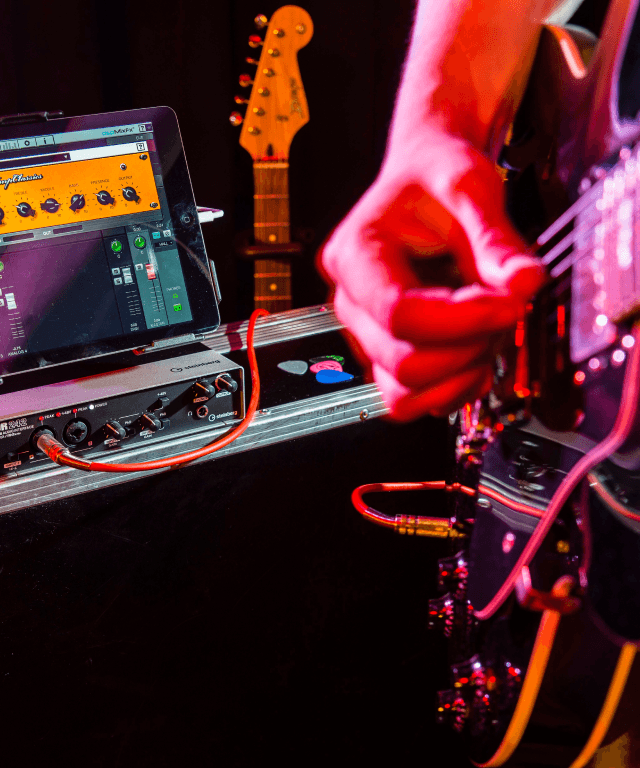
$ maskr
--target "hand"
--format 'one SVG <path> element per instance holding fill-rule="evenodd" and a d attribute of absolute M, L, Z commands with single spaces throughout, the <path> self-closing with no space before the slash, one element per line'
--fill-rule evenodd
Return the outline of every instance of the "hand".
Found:
<path fill-rule="evenodd" d="M 335 286 L 334 302 L 337 316 L 350 330 L 395 420 L 409 420 L 425 414 L 443 416 L 491 389 L 494 353 L 497 340 L 523 315 L 526 302 L 544 282 L 544 271 L 536 259 L 525 253 L 526 248 L 504 214 L 502 183 L 492 163 L 468 143 L 438 127 L 422 125 L 416 137 L 391 142 L 378 178 L 332 235 L 322 251 L 322 266 Z M 420 281 L 410 263 L 414 259 L 424 259 L 449 253 L 454 259 L 463 287 L 455 288 Z"/>

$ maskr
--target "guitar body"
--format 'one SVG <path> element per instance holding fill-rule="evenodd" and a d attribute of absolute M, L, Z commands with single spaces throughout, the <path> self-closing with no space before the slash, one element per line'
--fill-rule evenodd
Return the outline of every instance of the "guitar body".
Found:
<path fill-rule="evenodd" d="M 640 208 L 634 166 L 637 150 L 630 148 L 640 136 L 640 0 L 613 0 L 597 47 L 584 32 L 547 28 L 543 32 L 533 72 L 501 161 L 508 170 L 511 216 L 527 238 L 545 243 L 552 280 L 536 299 L 525 327 L 519 327 L 511 353 L 504 356 L 490 401 L 461 419 L 461 443 L 479 471 L 477 503 L 472 513 L 474 524 L 465 560 L 469 578 L 454 600 L 482 614 L 492 602 L 516 565 L 555 493 L 578 462 L 610 434 L 620 410 L 625 372 L 635 340 L 630 331 L 637 314 L 636 293 L 640 296 Z M 512 593 L 493 614 L 465 632 L 477 653 L 466 659 L 459 657 L 465 642 L 452 643 L 453 691 L 440 694 L 440 712 L 449 711 L 453 727 L 467 735 L 471 760 L 480 766 L 585 766 L 596 749 L 619 735 L 613 717 L 640 638 L 640 421 L 637 416 L 626 440 L 607 460 L 594 467 L 570 495 Z M 549 236 L 541 233 L 572 203 L 579 211 Z M 470 451 L 483 418 L 494 427 L 482 450 Z"/>

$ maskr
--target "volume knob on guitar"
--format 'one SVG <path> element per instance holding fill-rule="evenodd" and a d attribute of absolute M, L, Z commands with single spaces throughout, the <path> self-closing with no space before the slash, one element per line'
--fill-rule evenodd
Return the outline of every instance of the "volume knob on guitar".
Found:
<path fill-rule="evenodd" d="M 130 202 L 132 201 L 137 202 L 141 201 L 134 187 L 128 186 L 123 188 L 122 189 L 122 194 L 125 200 Z"/>
<path fill-rule="evenodd" d="M 108 191 L 102 190 L 96 193 L 97 201 L 102 205 L 111 205 L 115 204 L 115 200 Z"/>
<path fill-rule="evenodd" d="M 36 215 L 36 213 L 28 202 L 22 202 L 16 206 L 18 214 L 22 217 L 26 218 L 27 217 Z"/>
<path fill-rule="evenodd" d="M 79 210 L 85 207 L 86 203 L 85 198 L 83 194 L 74 194 L 71 199 L 70 208 L 74 213 Z"/>
<path fill-rule="evenodd" d="M 41 202 L 40 209 L 48 213 L 55 213 L 59 210 L 60 206 L 59 202 L 53 198 L 49 198 L 42 203 Z"/>

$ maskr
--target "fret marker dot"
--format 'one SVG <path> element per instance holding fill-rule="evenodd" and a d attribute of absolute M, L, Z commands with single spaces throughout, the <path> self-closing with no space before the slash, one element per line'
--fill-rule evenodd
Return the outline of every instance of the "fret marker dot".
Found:
<path fill-rule="evenodd" d="M 269 287 L 271 291 L 276 291 L 277 289 L 277 284 L 273 283 L 269 285 Z"/>
<path fill-rule="evenodd" d="M 276 240 L 276 235 L 274 234 L 270 234 L 268 238 L 269 242 L 275 242 Z"/>

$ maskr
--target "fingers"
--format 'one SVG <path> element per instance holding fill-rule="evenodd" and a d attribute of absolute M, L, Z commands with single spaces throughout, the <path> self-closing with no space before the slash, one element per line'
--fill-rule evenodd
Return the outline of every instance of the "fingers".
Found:
<path fill-rule="evenodd" d="M 324 249 L 321 262 L 333 281 L 348 295 L 353 303 L 365 308 L 383 324 L 388 325 L 393 309 L 402 295 L 407 289 L 419 286 L 417 278 L 400 251 L 394 244 L 361 233 L 347 230 L 345 237 L 341 232 L 336 232 Z"/>
<path fill-rule="evenodd" d="M 448 379 L 439 385 L 420 392 L 415 391 L 403 386 L 386 371 L 375 364 L 372 368 L 374 379 L 383 396 L 385 403 L 389 408 L 391 417 L 398 421 L 410 421 L 424 415 L 443 417 L 465 404 L 482 396 L 490 390 L 492 382 L 492 370 L 490 366 L 482 366 L 468 370 Z"/>
<path fill-rule="evenodd" d="M 335 293 L 334 303 L 336 314 L 355 336 L 362 350 L 369 360 L 383 368 L 403 386 L 413 389 L 422 389 L 436 384 L 470 367 L 488 363 L 491 356 L 487 340 L 452 347 L 420 348 L 409 342 L 399 339 L 373 319 L 368 312 L 352 302 L 343 290 L 339 289 Z"/>
<path fill-rule="evenodd" d="M 490 390 L 492 380 L 491 354 L 496 336 L 513 327 L 523 315 L 526 303 L 546 280 L 542 266 L 528 251 L 504 214 L 502 185 L 491 163 L 471 147 L 455 139 L 446 152 L 450 136 L 434 144 L 432 136 L 413 153 L 409 163 L 387 161 L 380 176 L 325 246 L 321 261 L 337 288 L 335 298 L 336 311 L 372 364 L 372 372 L 395 419 L 408 420 L 424 414 L 444 415 Z M 444 253 L 453 254 L 464 288 L 429 287 L 419 281 L 408 259 Z"/>
<path fill-rule="evenodd" d="M 509 295 L 501 295 L 478 286 L 471 286 L 455 291 L 437 289 L 409 290 L 396 302 L 391 321 L 391 331 L 399 338 L 418 344 L 444 345 L 468 343 L 482 339 L 513 327 L 524 312 L 523 302 Z"/>

